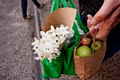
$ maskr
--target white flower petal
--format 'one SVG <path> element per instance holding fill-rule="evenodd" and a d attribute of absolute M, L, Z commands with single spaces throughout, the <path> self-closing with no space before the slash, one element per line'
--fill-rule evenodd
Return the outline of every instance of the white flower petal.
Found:
<path fill-rule="evenodd" d="M 39 57 L 36 57 L 33 59 L 38 60 L 39 60 Z"/>
<path fill-rule="evenodd" d="M 56 30 L 51 24 L 51 29 L 50 30 L 46 32 L 42 31 L 40 33 L 42 37 L 39 41 L 37 38 L 34 38 L 35 41 L 31 44 L 34 46 L 33 49 L 34 50 L 36 51 L 34 53 L 36 54 L 37 52 L 38 57 L 36 59 L 40 58 L 38 59 L 42 60 L 46 58 L 47 58 L 51 63 L 52 59 L 56 59 L 56 56 L 57 58 L 60 54 L 59 47 L 61 43 L 65 41 L 69 33 L 68 28 L 68 26 L 60 25 L 61 26 L 56 28 Z"/>

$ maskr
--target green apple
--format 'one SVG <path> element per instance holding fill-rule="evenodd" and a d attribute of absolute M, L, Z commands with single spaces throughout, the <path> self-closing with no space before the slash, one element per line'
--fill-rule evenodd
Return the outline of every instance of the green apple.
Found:
<path fill-rule="evenodd" d="M 83 57 L 90 56 L 92 53 L 91 49 L 87 46 L 80 46 L 77 50 L 77 56 Z"/>
<path fill-rule="evenodd" d="M 100 49 L 103 45 L 101 41 L 94 41 L 96 42 L 92 43 L 91 48 L 92 46 L 92 50 L 93 49 L 96 51 Z"/>

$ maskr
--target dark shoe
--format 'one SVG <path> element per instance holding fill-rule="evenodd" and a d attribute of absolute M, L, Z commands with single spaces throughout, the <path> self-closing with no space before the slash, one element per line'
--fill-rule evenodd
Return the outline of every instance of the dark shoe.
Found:
<path fill-rule="evenodd" d="M 43 3 L 40 3 L 39 9 L 40 9 L 45 5 Z"/>
<path fill-rule="evenodd" d="M 23 19 L 31 19 L 32 15 L 28 15 Z"/>

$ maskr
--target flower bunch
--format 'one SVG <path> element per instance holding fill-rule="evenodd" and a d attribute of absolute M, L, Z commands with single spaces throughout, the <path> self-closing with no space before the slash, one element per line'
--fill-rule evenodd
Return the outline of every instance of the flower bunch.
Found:
<path fill-rule="evenodd" d="M 35 52 L 33 52 L 39 56 L 34 58 L 37 60 L 39 59 L 42 60 L 46 58 L 47 58 L 51 63 L 52 59 L 56 59 L 56 57 L 60 55 L 59 47 L 60 45 L 61 44 L 65 41 L 69 33 L 68 28 L 68 26 L 65 26 L 61 24 L 60 27 L 56 27 L 56 30 L 51 24 L 51 29 L 46 32 L 42 31 L 40 33 L 42 37 L 41 37 L 39 41 L 37 38 L 34 38 L 35 41 L 31 44 L 34 46 L 33 49 Z"/>

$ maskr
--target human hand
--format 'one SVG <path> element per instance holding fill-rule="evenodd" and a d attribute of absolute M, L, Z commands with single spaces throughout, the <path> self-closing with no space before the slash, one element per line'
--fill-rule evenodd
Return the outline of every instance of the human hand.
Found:
<path fill-rule="evenodd" d="M 101 40 L 105 39 L 108 34 L 112 28 L 114 28 L 120 21 L 120 0 L 104 0 L 104 2 L 102 6 L 99 11 L 98 11 L 94 17 L 93 17 L 90 15 L 87 16 L 88 18 L 87 22 L 88 26 L 89 29 L 92 35 L 95 35 L 95 33 L 96 29 L 91 26 L 95 26 L 99 24 L 98 31 L 96 35 L 96 38 L 100 39 Z"/>

